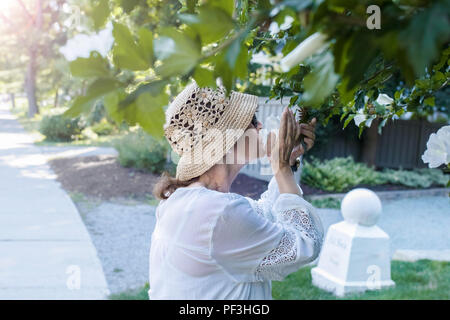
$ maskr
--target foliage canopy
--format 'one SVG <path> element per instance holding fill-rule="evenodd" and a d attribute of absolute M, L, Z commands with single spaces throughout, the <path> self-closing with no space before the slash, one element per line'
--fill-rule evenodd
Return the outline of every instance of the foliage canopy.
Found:
<path fill-rule="evenodd" d="M 345 127 L 358 114 L 365 116 L 359 125 L 361 132 L 365 125 L 378 117 L 380 128 L 391 118 L 410 112 L 420 117 L 438 111 L 448 112 L 446 100 L 441 101 L 437 98 L 442 91 L 448 97 L 450 24 L 449 20 L 450 0 L 302 0 L 259 1 L 247 0 L 126 0 L 91 0 L 82 7 L 92 18 L 94 29 L 98 30 L 113 20 L 114 44 L 110 54 L 104 58 L 94 51 L 89 58 L 79 58 L 71 63 L 72 75 L 91 81 L 86 94 L 77 98 L 65 115 L 75 116 L 90 111 L 95 101 L 103 99 L 110 116 L 118 122 L 124 120 L 130 124 L 138 123 L 153 136 L 161 136 L 164 119 L 163 107 L 167 105 L 171 95 L 176 94 L 191 76 L 202 86 L 215 87 L 218 77 L 227 89 L 246 90 L 261 79 L 260 67 L 266 67 L 264 76 L 272 81 L 270 97 L 279 99 L 289 95 L 291 107 L 307 107 L 309 116 L 317 116 L 324 124 L 334 115 L 340 115 Z M 281 57 L 286 55 L 305 39 L 317 31 L 327 35 L 327 47 L 285 73 L 276 64 Z M 368 29 L 366 22 L 370 16 L 367 12 L 368 5 L 378 5 L 381 10 L 381 29 Z M 274 62 L 269 65 L 255 63 L 251 58 L 261 52 Z M 383 104 L 376 101 L 381 92 L 392 96 L 393 103 Z"/>

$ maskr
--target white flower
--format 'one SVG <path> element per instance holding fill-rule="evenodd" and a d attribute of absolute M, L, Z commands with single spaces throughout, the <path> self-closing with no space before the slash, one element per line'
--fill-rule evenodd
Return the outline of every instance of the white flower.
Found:
<path fill-rule="evenodd" d="M 355 124 L 355 125 L 359 127 L 360 124 L 367 119 L 367 116 L 363 114 L 359 114 L 355 116 L 353 120 L 354 120 Z"/>
<path fill-rule="evenodd" d="M 270 25 L 269 27 L 269 31 L 272 36 L 280 32 L 280 29 L 277 22 L 273 21 Z"/>
<path fill-rule="evenodd" d="M 450 163 L 450 125 L 448 125 L 443 127 L 436 132 L 431 134 L 427 143 L 427 148 L 422 156 L 422 160 L 427 163 L 430 168 L 434 168 L 438 167 L 442 164 L 446 164 Z"/>
<path fill-rule="evenodd" d="M 284 22 L 281 24 L 279 28 L 282 30 L 288 30 L 292 25 L 293 20 L 294 22 L 294 18 L 288 15 L 286 16 L 285 17 Z"/>
<path fill-rule="evenodd" d="M 111 23 L 107 24 L 106 28 L 97 33 L 92 35 L 80 34 L 77 35 L 73 38 L 68 41 L 65 46 L 60 48 L 60 51 L 68 61 L 73 61 L 79 58 L 89 58 L 91 52 L 96 51 L 103 56 L 106 56 L 110 50 L 114 42 L 112 31 L 113 28 Z"/>
<path fill-rule="evenodd" d="M 260 51 L 252 56 L 251 63 L 257 63 L 263 65 L 270 65 L 273 63 L 269 56 L 264 53 L 265 52 Z"/>
<path fill-rule="evenodd" d="M 282 30 L 287 30 L 291 28 L 292 24 L 292 23 L 295 19 L 291 16 L 287 15 L 281 25 L 278 25 L 278 23 L 274 21 L 270 24 L 269 29 L 271 36 L 275 36 L 274 35 L 279 33 Z"/>
<path fill-rule="evenodd" d="M 295 66 L 301 63 L 301 62 L 321 49 L 326 45 L 327 36 L 321 33 L 317 32 L 306 39 L 301 43 L 292 51 L 280 61 L 280 66 L 284 73 L 288 71 Z"/>
<path fill-rule="evenodd" d="M 391 104 L 395 101 L 393 99 L 386 94 L 379 94 L 377 99 L 376 100 L 377 103 L 381 105 L 388 106 L 393 105 Z"/>

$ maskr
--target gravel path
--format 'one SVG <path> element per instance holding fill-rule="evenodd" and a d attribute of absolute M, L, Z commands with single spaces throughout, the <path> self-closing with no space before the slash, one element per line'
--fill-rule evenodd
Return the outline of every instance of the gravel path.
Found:
<path fill-rule="evenodd" d="M 432 197 L 408 198 L 395 200 L 382 200 L 383 212 L 377 225 L 385 231 L 390 236 L 391 246 L 391 255 L 397 250 L 446 250 L 450 249 L 450 238 L 448 234 L 450 227 L 450 198 L 446 196 Z M 320 209 L 319 213 L 325 225 L 328 226 L 332 223 L 342 221 L 342 216 L 338 210 L 330 209 Z"/>
<path fill-rule="evenodd" d="M 118 293 L 128 290 L 142 287 L 148 280 L 148 263 L 151 235 L 154 228 L 155 220 L 155 207 L 149 205 L 136 202 L 127 204 L 110 202 L 102 202 L 101 204 L 81 201 L 76 203 L 79 210 L 94 243 L 103 266 L 104 273 L 111 293 Z"/>
<path fill-rule="evenodd" d="M 118 293 L 130 289 L 141 288 L 148 280 L 148 261 L 151 235 L 155 225 L 155 207 L 135 200 L 128 200 L 126 204 L 122 199 L 114 202 L 88 201 L 77 201 L 77 206 L 79 210 L 98 252 L 111 293 Z M 382 200 L 383 212 L 378 225 L 391 236 L 391 255 L 398 250 L 434 250 L 436 257 L 441 251 L 450 249 L 450 238 L 448 234 L 450 223 L 450 199 L 446 197 L 423 197 L 394 200 Z M 342 221 L 342 216 L 338 210 L 332 209 L 319 209 L 318 212 L 322 220 L 325 230 L 332 224 Z"/>

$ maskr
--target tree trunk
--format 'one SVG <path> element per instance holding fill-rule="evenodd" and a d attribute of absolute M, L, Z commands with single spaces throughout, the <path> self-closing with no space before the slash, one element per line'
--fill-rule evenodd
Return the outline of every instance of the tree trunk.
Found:
<path fill-rule="evenodd" d="M 54 108 L 57 108 L 58 107 L 59 97 L 59 88 L 56 88 L 56 91 L 54 101 Z"/>
<path fill-rule="evenodd" d="M 42 0 L 36 0 L 36 12 L 34 24 L 35 33 L 36 37 L 34 37 L 31 44 L 29 48 L 29 59 L 25 83 L 25 90 L 27 95 L 28 103 L 28 117 L 30 118 L 39 113 L 39 107 L 37 103 L 36 94 L 36 87 L 37 65 L 37 57 L 39 49 L 39 42 L 40 34 L 42 30 L 43 20 L 43 15 Z"/>
<path fill-rule="evenodd" d="M 27 95 L 28 103 L 28 117 L 30 118 L 34 117 L 35 114 L 39 114 L 39 109 L 36 98 L 36 54 L 35 50 L 31 47 L 30 51 L 26 77 L 25 84 L 25 90 Z"/>
<path fill-rule="evenodd" d="M 375 166 L 376 160 L 377 145 L 378 137 L 378 128 L 379 120 L 375 118 L 372 122 L 370 127 L 365 130 L 364 138 L 362 146 L 361 157 L 362 161 L 366 163 L 369 166 Z"/>
<path fill-rule="evenodd" d="M 8 94 L 10 95 L 11 105 L 12 105 L 12 109 L 15 109 L 16 106 L 15 101 L 15 94 L 13 93 Z"/>

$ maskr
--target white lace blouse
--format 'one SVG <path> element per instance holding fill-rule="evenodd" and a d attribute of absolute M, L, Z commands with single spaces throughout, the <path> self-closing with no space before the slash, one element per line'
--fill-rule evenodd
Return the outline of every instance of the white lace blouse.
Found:
<path fill-rule="evenodd" d="M 277 182 L 273 177 L 267 189 L 257 201 L 237 194 L 217 192 L 203 187 L 179 188 L 166 201 L 161 201 L 156 210 L 156 225 L 152 235 L 149 264 L 149 299 L 272 299 L 271 290 L 271 280 L 283 280 L 285 276 L 296 271 L 303 265 L 314 260 L 318 256 L 323 240 L 323 229 L 322 224 L 313 207 L 300 196 L 293 194 L 279 194 Z"/>

